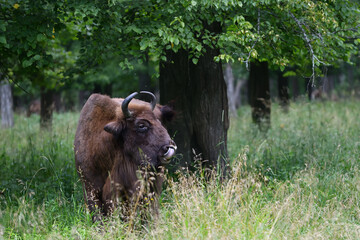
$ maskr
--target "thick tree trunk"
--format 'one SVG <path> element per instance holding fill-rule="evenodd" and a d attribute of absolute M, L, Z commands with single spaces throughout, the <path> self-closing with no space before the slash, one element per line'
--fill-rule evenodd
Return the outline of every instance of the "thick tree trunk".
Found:
<path fill-rule="evenodd" d="M 229 126 L 228 115 L 228 105 L 226 84 L 223 77 L 222 64 L 214 62 L 214 57 L 219 55 L 220 51 L 217 49 L 207 48 L 205 54 L 201 57 L 196 65 L 190 62 L 190 86 L 189 90 L 191 98 L 191 112 L 196 144 L 199 148 L 198 151 L 202 153 L 204 160 L 208 160 L 207 165 L 220 169 L 222 173 L 224 173 L 228 157 L 227 150 L 227 131 Z"/>
<path fill-rule="evenodd" d="M 180 164 L 183 167 L 189 166 L 192 162 L 192 149 L 196 142 L 193 133 L 193 128 L 191 112 L 191 107 L 192 103 L 189 97 L 188 89 L 190 88 L 189 65 L 188 54 L 185 50 L 181 50 L 176 53 L 168 51 L 166 55 L 168 61 L 160 63 L 160 77 L 159 81 L 160 95 L 160 100 L 163 105 L 169 103 L 175 106 L 176 114 L 175 119 L 170 123 L 166 125 L 170 134 L 174 139 L 178 147 L 177 153 L 180 154 L 179 159 L 180 163 L 173 163 L 176 165 Z"/>
<path fill-rule="evenodd" d="M 288 78 L 283 76 L 283 74 L 282 72 L 278 72 L 278 92 L 280 104 L 284 112 L 288 112 L 289 108 L 289 85 Z"/>
<path fill-rule="evenodd" d="M 253 122 L 259 126 L 260 130 L 267 131 L 270 126 L 271 103 L 270 96 L 269 73 L 268 66 L 268 62 L 251 62 L 250 68 L 250 72 L 248 85 L 249 89 L 249 100 L 252 110 L 252 118 Z"/>
<path fill-rule="evenodd" d="M 178 146 L 178 153 L 182 154 L 180 161 L 180 166 L 188 166 L 193 164 L 193 150 L 199 154 L 207 167 L 216 168 L 224 175 L 227 158 L 227 131 L 229 123 L 228 120 L 228 107 L 225 81 L 224 81 L 221 63 L 214 62 L 213 58 L 219 54 L 219 50 L 208 48 L 205 54 L 201 57 L 196 65 L 189 61 L 187 51 L 181 50 L 176 53 L 169 51 L 167 53 L 167 61 L 160 64 L 160 87 L 161 103 L 173 102 L 177 114 L 175 121 L 169 124 L 168 129 Z"/>
<path fill-rule="evenodd" d="M 41 102 L 40 121 L 40 125 L 41 129 L 51 129 L 52 127 L 52 121 L 54 106 L 54 100 L 53 96 L 54 92 L 53 90 L 46 89 L 42 87 L 41 90 Z"/>
<path fill-rule="evenodd" d="M 1 116 L 1 124 L 2 128 L 8 128 L 13 127 L 14 123 L 13 112 L 13 102 L 11 86 L 7 81 L 3 81 L 1 82 L 0 83 L 0 88 Z"/>

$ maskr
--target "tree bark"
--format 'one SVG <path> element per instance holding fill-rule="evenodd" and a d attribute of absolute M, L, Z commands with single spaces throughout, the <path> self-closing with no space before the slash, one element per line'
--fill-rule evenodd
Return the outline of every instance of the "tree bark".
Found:
<path fill-rule="evenodd" d="M 14 123 L 13 112 L 13 102 L 11 86 L 7 81 L 2 81 L 0 84 L 1 112 L 1 124 L 2 128 L 9 128 L 13 127 Z"/>
<path fill-rule="evenodd" d="M 270 124 L 271 105 L 270 94 L 269 73 L 268 66 L 268 62 L 251 62 L 250 67 L 250 72 L 248 85 L 249 91 L 249 102 L 251 106 L 252 110 L 252 118 L 253 122 L 259 126 L 260 130 L 265 131 L 269 130 Z"/>
<path fill-rule="evenodd" d="M 174 106 L 176 112 L 176 116 L 174 120 L 166 125 L 170 134 L 174 139 L 178 147 L 177 152 L 179 156 L 178 163 L 173 163 L 182 167 L 189 167 L 192 162 L 192 149 L 196 142 L 193 133 L 193 129 L 192 118 L 190 108 L 192 104 L 189 98 L 188 100 L 189 94 L 187 90 L 190 86 L 189 67 L 188 53 L 184 50 L 181 50 L 176 53 L 172 51 L 167 51 L 166 53 L 167 61 L 160 62 L 160 76 L 159 80 L 160 96 L 160 101 L 163 105 L 169 103 Z"/>
<path fill-rule="evenodd" d="M 289 85 L 288 78 L 283 76 L 283 74 L 282 72 L 278 72 L 278 93 L 280 102 L 280 106 L 281 106 L 284 112 L 288 112 L 289 108 L 289 102 L 290 104 L 289 97 Z"/>
<path fill-rule="evenodd" d="M 194 129 L 194 134 L 198 151 L 203 154 L 203 159 L 209 161 L 205 164 L 219 169 L 223 176 L 224 175 L 228 156 L 227 151 L 227 131 L 229 126 L 228 113 L 227 87 L 223 76 L 222 65 L 223 64 L 214 62 L 214 57 L 220 55 L 220 50 L 208 47 L 205 54 L 201 57 L 196 65 L 190 62 L 190 82 L 191 106 L 191 112 Z"/>
<path fill-rule="evenodd" d="M 227 150 L 227 130 L 229 125 L 228 116 L 227 90 L 223 75 L 221 63 L 214 62 L 214 56 L 219 55 L 219 50 L 215 49 L 207 48 L 205 54 L 200 57 L 196 65 L 189 61 L 188 52 L 185 50 L 181 50 L 176 53 L 167 50 L 167 61 L 160 64 L 160 89 L 161 103 L 165 104 L 169 102 L 173 103 L 177 112 L 176 118 L 172 123 L 168 124 L 169 133 L 173 136 L 175 141 L 178 146 L 178 153 L 182 154 L 180 161 L 180 166 L 189 166 L 193 165 L 193 149 L 196 154 L 200 154 L 204 165 L 208 167 L 217 169 L 223 176 L 226 172 Z"/>
<path fill-rule="evenodd" d="M 41 102 L 40 121 L 40 125 L 41 129 L 51 129 L 52 127 L 52 121 L 54 106 L 54 97 L 53 99 L 54 90 L 50 90 L 43 87 L 41 89 Z"/>

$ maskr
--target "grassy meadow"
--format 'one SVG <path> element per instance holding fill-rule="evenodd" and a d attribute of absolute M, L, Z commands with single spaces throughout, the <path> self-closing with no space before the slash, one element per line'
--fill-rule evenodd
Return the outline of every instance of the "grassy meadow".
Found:
<path fill-rule="evenodd" d="M 259 132 L 251 123 L 250 107 L 242 107 L 239 111 L 239 117 L 231 119 L 228 142 L 231 170 L 231 175 L 223 183 L 215 180 L 206 182 L 199 173 L 179 172 L 175 179 L 168 175 L 161 198 L 158 219 L 147 222 L 136 221 L 132 224 L 121 221 L 116 215 L 107 221 L 103 227 L 92 223 L 90 214 L 86 210 L 82 195 L 82 190 L 74 166 L 73 141 L 79 113 L 55 114 L 52 133 L 39 130 L 39 116 L 34 115 L 29 118 L 21 115 L 15 115 L 15 127 L 10 130 L 0 129 L 0 239 L 203 239 L 359 239 L 360 233 L 360 113 L 359 100 L 331 102 L 302 102 L 292 103 L 288 113 L 283 113 L 278 105 L 273 104 L 271 129 L 266 133 Z"/>

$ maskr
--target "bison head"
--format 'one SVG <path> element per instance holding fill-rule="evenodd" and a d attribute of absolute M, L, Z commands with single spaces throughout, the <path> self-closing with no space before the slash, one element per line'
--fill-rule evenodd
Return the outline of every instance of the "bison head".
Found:
<path fill-rule="evenodd" d="M 162 124 L 165 120 L 171 120 L 174 115 L 172 108 L 165 106 L 157 105 L 155 96 L 149 92 L 143 91 L 139 94 L 136 92 L 130 95 L 122 101 L 121 109 L 121 113 L 117 112 L 117 119 L 105 125 L 104 130 L 114 135 L 116 142 L 122 146 L 124 157 L 133 161 L 139 166 L 150 166 L 156 168 L 169 162 L 171 157 L 174 155 L 177 147 Z M 133 98 L 138 95 L 146 96 L 151 98 L 150 104 Z"/>

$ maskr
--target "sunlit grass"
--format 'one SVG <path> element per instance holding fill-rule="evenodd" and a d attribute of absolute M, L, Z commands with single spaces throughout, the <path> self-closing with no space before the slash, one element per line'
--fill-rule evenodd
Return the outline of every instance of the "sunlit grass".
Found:
<path fill-rule="evenodd" d="M 106 222 L 104 227 L 92 223 L 82 198 L 82 190 L 75 171 L 73 155 L 73 141 L 78 117 L 76 113 L 54 115 L 54 127 L 52 133 L 39 131 L 38 116 L 27 118 L 17 115 L 14 130 L 0 130 L 0 208 L 0 238 L 9 239 L 156 239 L 357 239 L 360 234 L 360 118 L 359 103 L 353 100 L 346 102 L 319 102 L 311 103 L 303 102 L 291 104 L 288 115 L 284 113 L 275 103 L 272 110 L 272 128 L 265 134 L 258 131 L 251 123 L 251 116 L 249 107 L 240 108 L 238 119 L 232 119 L 228 142 L 232 169 L 231 174 L 224 182 L 219 182 L 214 174 L 211 181 L 205 181 L 198 172 L 193 173 L 185 171 L 178 173 L 175 180 L 168 175 L 160 203 L 159 216 L 146 222 L 137 221 L 132 226 L 115 216 Z"/>

